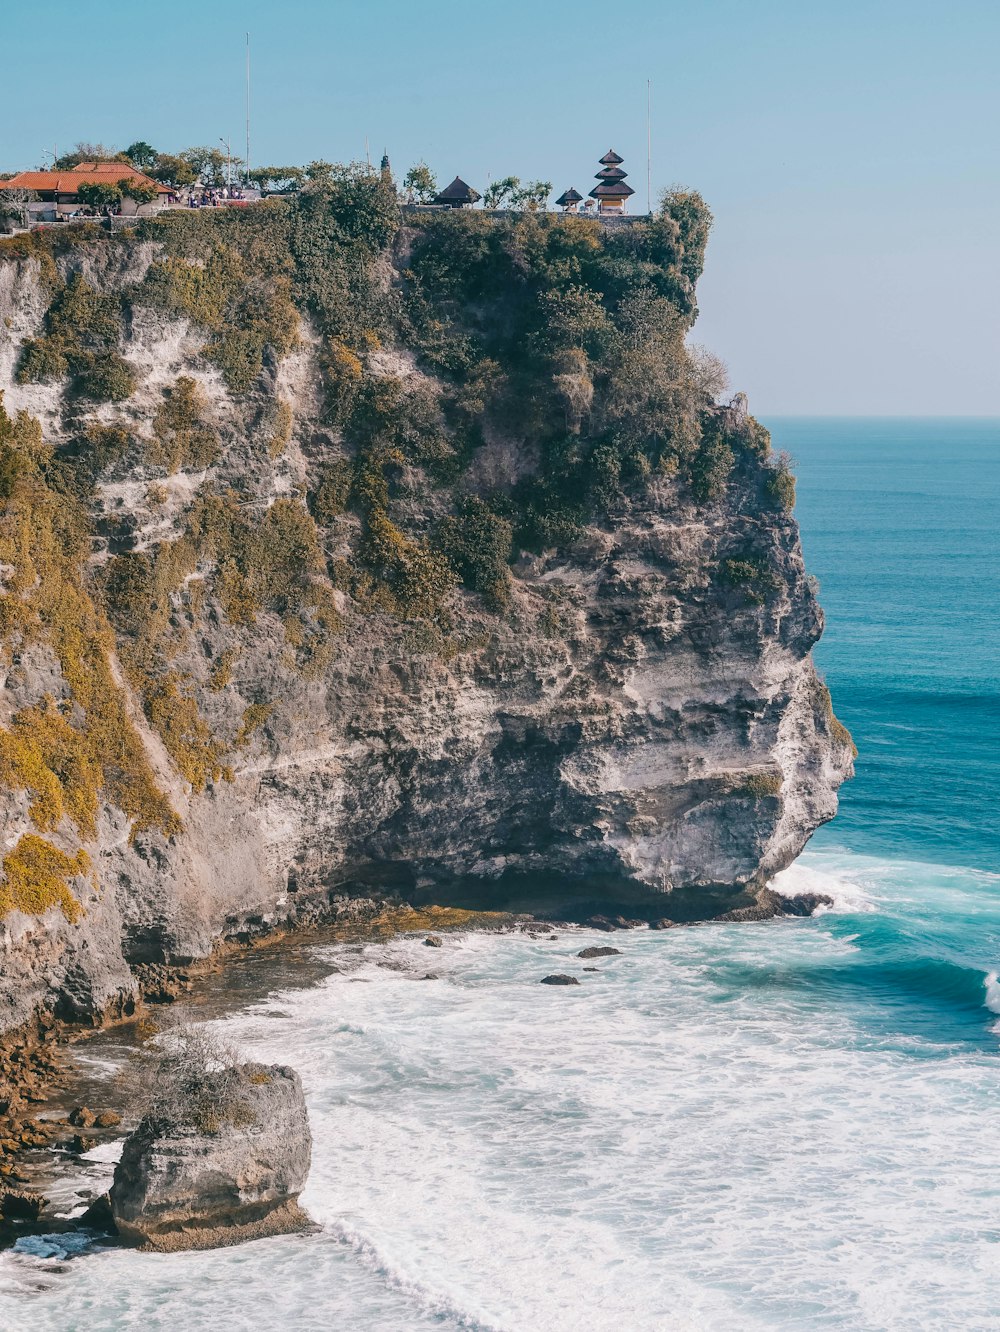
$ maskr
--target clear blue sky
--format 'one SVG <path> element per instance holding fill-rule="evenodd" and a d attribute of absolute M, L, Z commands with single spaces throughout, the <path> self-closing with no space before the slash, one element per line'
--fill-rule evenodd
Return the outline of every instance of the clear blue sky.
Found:
<path fill-rule="evenodd" d="M 676 180 L 702 190 L 716 214 L 696 336 L 727 359 L 733 380 L 760 413 L 995 414 L 1000 348 L 1000 0 L 618 0 L 513 0 L 491 7 L 471 0 L 243 0 L 178 0 L 150 6 L 114 0 L 9 5 L 4 22 L 0 170 L 38 166 L 44 148 L 88 138 L 122 146 L 143 137 L 162 150 L 243 137 L 243 32 L 250 28 L 253 53 L 252 159 L 255 163 L 357 158 L 387 148 L 397 172 L 424 157 L 444 182 L 457 172 L 481 189 L 489 176 L 516 174 L 586 191 L 596 158 L 612 144 L 623 156 L 644 207 L 646 78 L 653 79 L 653 190 Z"/>

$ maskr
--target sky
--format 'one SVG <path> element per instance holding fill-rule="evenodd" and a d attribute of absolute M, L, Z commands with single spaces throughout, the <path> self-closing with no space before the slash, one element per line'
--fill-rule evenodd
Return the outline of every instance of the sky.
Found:
<path fill-rule="evenodd" d="M 123 146 L 143 138 L 164 152 L 229 137 L 238 152 L 244 141 L 245 31 L 250 30 L 252 63 L 251 161 L 255 164 L 357 159 L 387 149 L 397 174 L 423 158 L 444 184 L 457 173 L 481 190 L 491 178 L 512 174 L 586 192 L 608 146 L 622 154 L 636 193 L 633 211 L 645 211 L 647 79 L 652 82 L 652 194 L 675 182 L 700 190 L 716 215 L 693 338 L 721 355 L 757 414 L 996 415 L 1000 341 L 1000 0 L 617 0 L 512 0 L 492 6 L 469 0 L 177 0 L 149 6 L 116 0 L 46 0 L 45 5 L 12 5 L 4 20 L 0 171 L 41 166 L 45 149 L 65 152 L 79 139 Z"/>

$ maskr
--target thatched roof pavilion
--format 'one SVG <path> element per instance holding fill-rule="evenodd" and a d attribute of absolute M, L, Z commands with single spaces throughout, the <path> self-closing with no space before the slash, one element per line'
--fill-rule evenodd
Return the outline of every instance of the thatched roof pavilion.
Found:
<path fill-rule="evenodd" d="M 452 182 L 433 199 L 435 204 L 453 207 L 464 207 L 475 203 L 481 198 L 480 194 L 457 175 Z"/>

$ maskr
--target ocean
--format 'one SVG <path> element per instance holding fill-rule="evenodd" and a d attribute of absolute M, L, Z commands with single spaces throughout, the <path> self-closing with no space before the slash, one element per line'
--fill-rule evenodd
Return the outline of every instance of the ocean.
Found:
<path fill-rule="evenodd" d="M 258 1057 L 293 1063 L 306 1085 L 315 1142 L 313 1172 L 302 1200 L 321 1230 L 208 1253 L 163 1256 L 100 1250 L 56 1238 L 24 1242 L 0 1259 L 0 1327 L 54 1332 L 171 1328 L 402 1332 L 423 1328 L 510 1332 L 644 1332 L 821 1329 L 867 1332 L 1000 1329 L 1000 818 L 1000 420 L 784 419 L 768 420 L 776 445 L 796 457 L 806 562 L 819 579 L 828 629 L 816 656 L 860 751 L 857 779 L 843 789 L 841 812 L 776 884 L 783 891 L 828 891 L 836 905 L 813 918 L 649 932 L 449 936 L 433 954 L 416 939 L 318 949 L 319 979 L 309 986 L 280 988 L 221 1021 L 226 1033 Z M 575 990 L 539 987 L 542 974 L 581 967 L 574 954 L 592 941 L 620 948 Z M 64 1185 L 69 1210 L 75 1182 L 100 1187 L 112 1166 L 101 1148 Z"/>

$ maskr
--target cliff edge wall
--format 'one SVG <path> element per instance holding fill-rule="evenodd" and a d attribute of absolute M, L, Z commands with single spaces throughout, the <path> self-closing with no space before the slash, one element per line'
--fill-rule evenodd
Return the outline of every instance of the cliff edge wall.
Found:
<path fill-rule="evenodd" d="M 612 906 L 634 916 L 701 919 L 752 906 L 760 889 L 832 814 L 853 750 L 809 655 L 823 625 L 791 512 L 795 482 L 741 398 L 717 408 L 718 367 L 687 347 L 709 218 L 697 195 L 674 195 L 657 218 L 610 234 L 587 220 L 538 215 L 401 217 L 384 182 L 343 171 L 291 201 L 166 218 L 111 237 L 85 227 L 0 241 L 0 561 L 3 656 L 0 674 L 1 1030 L 44 1005 L 78 1017 L 129 1003 L 132 963 L 204 956 L 217 942 L 372 898 L 533 909 L 580 916 Z"/>

